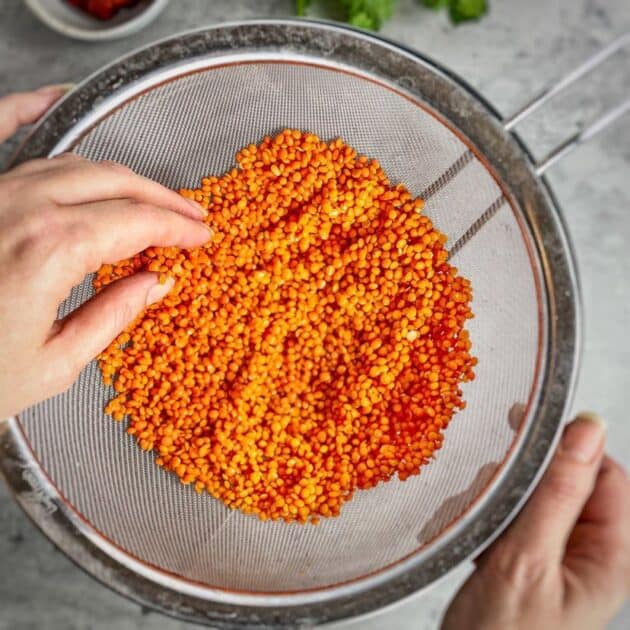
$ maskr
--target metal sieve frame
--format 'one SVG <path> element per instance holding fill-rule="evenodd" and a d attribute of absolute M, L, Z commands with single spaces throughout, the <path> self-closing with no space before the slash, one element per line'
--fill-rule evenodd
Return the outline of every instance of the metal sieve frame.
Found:
<path fill-rule="evenodd" d="M 489 544 L 516 514 L 536 484 L 550 459 L 575 389 L 581 334 L 581 311 L 577 274 L 570 241 L 559 209 L 546 180 L 537 174 L 535 163 L 517 136 L 505 130 L 498 113 L 465 83 L 429 59 L 382 38 L 344 26 L 295 20 L 269 20 L 221 25 L 169 38 L 132 53 L 93 75 L 62 100 L 36 128 L 17 154 L 15 163 L 60 152 L 97 121 L 100 112 L 137 88 L 137 82 L 154 74 L 163 81 L 170 68 L 208 61 L 268 57 L 290 62 L 308 57 L 340 69 L 348 68 L 423 99 L 465 136 L 465 141 L 491 169 L 501 183 L 508 201 L 522 210 L 535 244 L 547 302 L 545 358 L 537 405 L 519 444 L 481 505 L 461 519 L 438 548 L 423 550 L 377 573 L 341 585 L 304 593 L 253 595 L 212 589 L 166 573 L 135 559 L 105 539 L 76 513 L 52 484 L 34 456 L 16 418 L 0 425 L 0 467 L 19 504 L 50 540 L 87 572 L 118 592 L 146 605 L 183 619 L 223 627 L 298 627 L 356 615 L 385 606 L 430 584 Z"/>

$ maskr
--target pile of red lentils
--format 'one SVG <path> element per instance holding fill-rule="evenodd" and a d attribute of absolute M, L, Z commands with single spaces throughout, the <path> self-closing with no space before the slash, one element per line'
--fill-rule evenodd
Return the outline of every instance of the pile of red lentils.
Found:
<path fill-rule="evenodd" d="M 166 299 L 148 308 L 99 358 L 103 379 L 117 391 L 105 410 L 116 420 L 128 419 L 128 431 L 143 449 L 157 452 L 156 464 L 174 472 L 182 482 L 221 499 L 227 505 L 266 519 L 317 523 L 320 516 L 335 516 L 356 490 L 370 488 L 397 475 L 402 481 L 418 472 L 443 444 L 443 433 L 456 411 L 464 407 L 460 385 L 474 378 L 471 345 L 465 323 L 470 318 L 471 286 L 446 259 L 445 238 L 422 212 L 423 200 L 413 198 L 403 185 L 392 185 L 377 162 L 362 156 L 338 139 L 326 143 L 311 134 L 289 129 L 237 153 L 238 166 L 222 176 L 204 178 L 200 189 L 180 192 L 205 206 L 214 235 L 207 245 L 198 249 L 150 248 L 131 259 L 101 267 L 94 282 L 97 289 L 139 270 L 150 270 L 177 281 Z"/>

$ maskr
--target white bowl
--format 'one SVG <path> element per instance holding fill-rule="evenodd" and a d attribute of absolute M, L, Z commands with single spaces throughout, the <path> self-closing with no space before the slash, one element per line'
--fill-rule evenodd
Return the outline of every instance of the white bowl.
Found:
<path fill-rule="evenodd" d="M 144 0 L 129 9 L 121 9 L 112 19 L 104 21 L 95 18 L 64 0 L 25 0 L 26 4 L 37 17 L 50 28 L 62 34 L 72 38 L 89 41 L 109 40 L 124 37 L 132 34 L 143 28 L 156 18 L 159 13 L 164 9 L 169 0 Z"/>

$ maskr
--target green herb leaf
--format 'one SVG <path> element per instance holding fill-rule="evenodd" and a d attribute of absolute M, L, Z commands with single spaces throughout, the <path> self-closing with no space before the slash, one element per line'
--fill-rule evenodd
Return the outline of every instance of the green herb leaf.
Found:
<path fill-rule="evenodd" d="M 369 15 L 365 12 L 362 11 L 357 13 L 352 14 L 348 19 L 349 23 L 356 27 L 371 30 L 378 30 L 377 22 Z"/>
<path fill-rule="evenodd" d="M 328 0 L 328 3 L 321 3 L 335 19 L 344 20 L 357 27 L 372 30 L 379 30 L 385 21 L 391 17 L 394 11 L 396 0 L 336 0 Z M 456 24 L 466 21 L 481 18 L 488 10 L 488 0 L 418 0 L 419 3 L 428 8 L 437 10 L 442 9 L 448 9 L 451 20 Z M 312 0 L 295 0 L 296 13 L 300 16 L 305 16 L 312 3 Z M 338 7 L 341 13 L 335 12 Z"/>
<path fill-rule="evenodd" d="M 346 12 L 348 21 L 352 24 L 358 27 L 374 30 L 378 30 L 386 20 L 392 16 L 395 5 L 395 0 L 341 0 L 341 4 L 344 8 Z"/>
<path fill-rule="evenodd" d="M 436 10 L 440 9 L 449 5 L 449 0 L 420 0 L 423 5 L 429 8 L 435 9 Z"/>
<path fill-rule="evenodd" d="M 450 16 L 452 21 L 456 24 L 465 21 L 478 19 L 486 13 L 488 8 L 486 0 L 450 0 Z"/>
<path fill-rule="evenodd" d="M 310 4 L 310 0 L 296 0 L 296 13 L 298 16 L 302 16 L 306 15 L 306 12 Z"/>

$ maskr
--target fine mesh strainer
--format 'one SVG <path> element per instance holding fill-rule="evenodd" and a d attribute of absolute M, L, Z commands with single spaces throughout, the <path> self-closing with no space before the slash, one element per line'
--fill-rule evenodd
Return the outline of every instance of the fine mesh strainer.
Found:
<path fill-rule="evenodd" d="M 17 156 L 17 162 L 70 150 L 94 160 L 116 160 L 170 187 L 194 187 L 202 176 L 231 168 L 236 150 L 290 126 L 311 131 L 326 139 L 339 136 L 365 154 L 379 160 L 390 177 L 426 200 L 426 212 L 449 238 L 450 259 L 473 284 L 475 319 L 468 325 L 479 362 L 476 380 L 465 386 L 466 410 L 456 415 L 436 460 L 404 483 L 395 480 L 355 495 L 337 519 L 323 519 L 319 527 L 263 521 L 229 509 L 207 494 L 199 495 L 153 463 L 153 455 L 140 450 L 123 426 L 104 415 L 103 406 L 113 393 L 102 385 L 96 364 L 89 364 L 71 390 L 25 411 L 0 427 L 1 468 L 23 509 L 59 547 L 96 578 L 142 603 L 180 617 L 220 627 L 303 626 L 361 613 L 382 606 L 427 585 L 488 544 L 520 507 L 548 461 L 573 392 L 579 344 L 579 305 L 577 283 L 569 242 L 553 197 L 540 175 L 551 161 L 629 109 L 625 104 L 536 164 L 509 129 L 558 90 L 548 90 L 507 123 L 465 85 L 425 58 L 376 37 L 344 27 L 297 21 L 265 21 L 208 28 L 168 39 L 131 54 L 92 76 L 61 102 L 36 129 Z M 62 317 L 93 294 L 88 277 L 61 306 Z M 578 78 L 621 45 L 617 42 L 564 80 L 561 87 Z"/>

